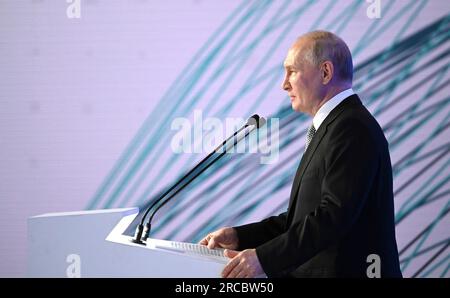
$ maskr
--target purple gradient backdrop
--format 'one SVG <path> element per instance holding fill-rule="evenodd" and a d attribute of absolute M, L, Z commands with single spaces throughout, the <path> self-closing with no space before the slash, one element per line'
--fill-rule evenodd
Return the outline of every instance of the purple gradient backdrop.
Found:
<path fill-rule="evenodd" d="M 83 209 L 126 146 L 157 102 L 197 50 L 241 1 L 118 1 L 82 0 L 82 19 L 69 19 L 66 15 L 67 2 L 63 1 L 37 0 L 0 1 L 0 211 L 0 276 L 24 276 L 26 269 L 26 217 L 42 213 Z M 430 1 L 405 34 L 411 33 L 449 13 L 449 5 L 443 1 Z M 342 35 L 351 48 L 373 20 L 367 18 L 362 9 Z M 373 44 L 355 59 L 355 65 L 386 47 L 385 43 L 378 42 Z M 285 48 L 306 29 L 297 27 L 292 31 Z M 304 25 L 315 20 L 320 11 L 305 17 Z M 264 112 L 272 111 L 281 104 L 276 101 L 273 106 L 262 106 Z M 285 53 L 281 52 L 274 56 L 274 63 L 281 63 Z M 280 89 L 276 98 L 284 98 Z"/>

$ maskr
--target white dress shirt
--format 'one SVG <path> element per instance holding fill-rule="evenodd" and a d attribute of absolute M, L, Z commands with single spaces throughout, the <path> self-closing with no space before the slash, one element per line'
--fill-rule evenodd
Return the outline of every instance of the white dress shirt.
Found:
<path fill-rule="evenodd" d="M 333 97 L 320 107 L 320 108 L 315 115 L 313 119 L 313 124 L 316 131 L 318 130 L 320 126 L 332 110 L 340 103 L 345 99 L 355 93 L 352 88 L 343 91 L 339 93 Z"/>

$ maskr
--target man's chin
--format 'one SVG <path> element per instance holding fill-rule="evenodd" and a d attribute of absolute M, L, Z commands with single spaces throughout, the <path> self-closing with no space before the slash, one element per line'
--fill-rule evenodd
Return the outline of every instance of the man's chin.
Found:
<path fill-rule="evenodd" d="M 294 103 L 293 101 L 291 104 L 292 109 L 297 112 L 302 112 L 302 111 L 299 105 Z"/>

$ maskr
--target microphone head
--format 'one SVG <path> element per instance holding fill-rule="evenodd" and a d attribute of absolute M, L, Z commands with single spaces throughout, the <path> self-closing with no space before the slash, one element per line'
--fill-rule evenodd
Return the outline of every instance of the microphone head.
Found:
<path fill-rule="evenodd" d="M 266 119 L 264 117 L 260 117 L 258 124 L 258 128 L 259 128 L 265 125 L 266 123 Z"/>
<path fill-rule="evenodd" d="M 267 120 L 263 117 L 261 117 L 257 114 L 255 114 L 249 118 L 247 122 L 247 125 L 256 125 L 257 128 L 259 128 L 265 125 L 266 121 Z"/>

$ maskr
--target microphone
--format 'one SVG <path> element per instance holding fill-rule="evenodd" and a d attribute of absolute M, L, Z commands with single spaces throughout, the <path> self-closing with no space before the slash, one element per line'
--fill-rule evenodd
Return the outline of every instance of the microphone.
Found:
<path fill-rule="evenodd" d="M 134 237 L 132 241 L 139 244 L 145 244 L 146 241 L 150 234 L 151 228 L 151 222 L 156 212 L 202 173 L 221 158 L 227 151 L 229 149 L 233 147 L 241 140 L 250 134 L 254 130 L 264 126 L 266 122 L 265 118 L 261 117 L 256 113 L 247 120 L 247 123 L 238 130 L 231 136 L 224 141 L 209 154 L 204 158 L 193 168 L 182 177 L 156 200 L 147 209 L 142 218 L 140 223 L 136 229 Z M 174 189 L 178 186 L 187 178 L 201 167 L 213 155 L 219 152 L 220 149 L 225 146 L 230 139 L 235 139 L 232 145 L 224 151 L 210 163 L 203 168 L 184 184 L 176 190 Z M 144 223 L 149 211 L 165 198 L 171 191 L 175 191 L 159 205 L 152 213 L 144 228 Z M 245 131 L 243 135 L 239 133 Z"/>

